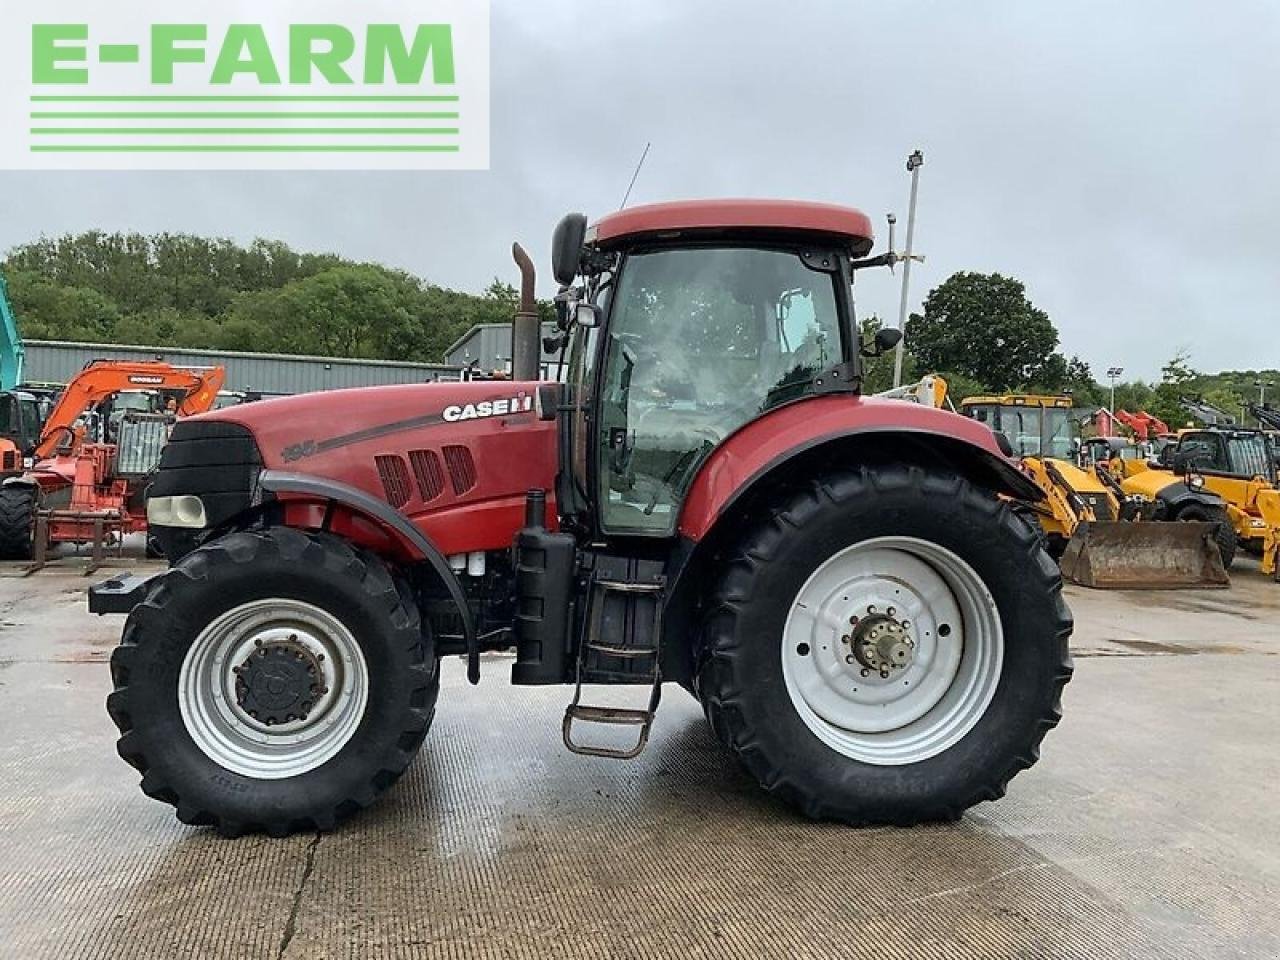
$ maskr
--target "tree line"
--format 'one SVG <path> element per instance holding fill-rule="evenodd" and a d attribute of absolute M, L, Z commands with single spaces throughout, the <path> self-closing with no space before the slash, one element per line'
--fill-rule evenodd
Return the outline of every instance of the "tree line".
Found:
<path fill-rule="evenodd" d="M 169 233 L 153 235 L 94 232 L 43 239 L 14 248 L 1 264 L 25 340 L 43 339 L 440 362 L 446 349 L 475 323 L 509 322 L 518 301 L 516 289 L 497 279 L 480 295 L 449 289 L 379 264 L 355 262 L 334 254 L 299 253 L 280 241 L 257 240 L 245 247 L 230 240 Z M 549 316 L 550 304 L 540 305 Z"/>
<path fill-rule="evenodd" d="M 259 239 L 245 247 L 230 240 L 169 233 L 149 235 L 92 231 L 36 241 L 14 248 L 1 263 L 24 338 L 439 362 L 447 348 L 475 323 L 509 323 L 518 303 L 516 289 L 497 278 L 480 295 L 452 290 L 380 264 L 356 262 L 334 254 L 297 252 L 282 242 Z M 1035 306 L 1021 281 L 996 273 L 958 272 L 932 290 L 906 324 L 906 380 L 934 371 L 947 376 L 953 397 L 1009 392 L 1072 393 L 1078 407 L 1107 406 L 1110 393 L 1082 359 L 1061 352 L 1058 332 L 1047 312 Z M 1158 382 L 1130 381 L 1116 384 L 1116 407 L 1147 411 L 1174 425 L 1188 422 L 1179 397 L 1192 395 L 1238 415 L 1257 395 L 1254 380 L 1280 384 L 1278 371 L 1231 371 L 1213 375 L 1197 373 L 1182 352 L 1168 360 Z M 869 360 L 866 387 L 870 393 L 892 386 L 892 356 Z M 869 336 L 882 324 L 878 317 L 864 318 L 861 332 Z M 553 315 L 550 303 L 539 303 L 545 320 Z"/>
<path fill-rule="evenodd" d="M 1047 313 L 1032 303 L 1021 280 L 995 273 L 958 272 L 928 293 L 921 312 L 910 314 L 905 333 L 904 383 L 929 373 L 941 373 L 948 381 L 951 396 L 956 399 L 981 394 L 1030 393 L 1072 395 L 1077 408 L 1111 406 L 1110 383 L 1100 383 L 1086 361 L 1060 352 L 1058 332 Z M 1255 381 L 1276 383 L 1267 404 L 1280 405 L 1280 372 L 1247 370 L 1205 374 L 1192 369 L 1187 352 L 1179 351 L 1164 364 L 1159 381 L 1131 380 L 1115 384 L 1115 407 L 1133 412 L 1145 410 L 1174 428 L 1195 422 L 1180 402 L 1184 396 L 1201 400 L 1226 411 L 1242 422 L 1247 405 L 1259 397 Z M 892 357 L 880 357 L 869 363 L 868 393 L 886 389 L 892 384 Z M 882 324 L 878 316 L 862 320 L 863 335 L 871 336 Z"/>

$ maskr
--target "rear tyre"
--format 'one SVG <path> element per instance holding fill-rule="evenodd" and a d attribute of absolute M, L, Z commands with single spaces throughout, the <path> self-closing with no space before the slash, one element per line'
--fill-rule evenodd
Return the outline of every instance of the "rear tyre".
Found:
<path fill-rule="evenodd" d="M 1067 645 L 1073 622 L 1061 596 L 1061 577 L 1035 530 L 1005 503 L 954 475 L 895 467 L 833 473 L 790 495 L 741 541 L 709 603 L 699 653 L 698 689 L 714 730 L 764 788 L 811 817 L 855 824 L 899 824 L 955 819 L 977 801 L 1000 798 L 1013 775 L 1035 763 L 1042 738 L 1060 719 L 1060 692 L 1073 671 Z"/>
<path fill-rule="evenodd" d="M 36 491 L 33 487 L 22 485 L 9 485 L 0 488 L 0 560 L 31 560 L 33 550 L 33 534 L 36 505 Z"/>
<path fill-rule="evenodd" d="M 1178 512 L 1177 521 L 1216 523 L 1214 536 L 1220 552 L 1224 569 L 1231 570 L 1238 546 L 1237 537 L 1225 509 L 1220 507 L 1196 505 L 1191 505 Z"/>
<path fill-rule="evenodd" d="M 121 732 L 118 753 L 141 772 L 144 794 L 174 805 L 183 823 L 214 825 L 224 836 L 260 831 L 279 837 L 300 830 L 325 830 L 370 804 L 406 770 L 430 725 L 439 688 L 433 645 L 409 590 L 379 559 L 335 537 L 276 527 L 265 532 L 236 532 L 195 550 L 157 579 L 146 600 L 129 615 L 122 642 L 110 659 L 115 690 L 108 698 L 108 711 Z"/>

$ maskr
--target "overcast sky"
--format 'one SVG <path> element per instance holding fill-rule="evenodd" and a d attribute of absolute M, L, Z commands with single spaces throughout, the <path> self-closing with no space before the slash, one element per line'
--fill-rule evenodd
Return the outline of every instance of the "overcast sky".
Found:
<path fill-rule="evenodd" d="M 549 295 L 548 240 L 556 218 L 574 208 L 596 216 L 617 206 L 646 140 L 654 143 L 631 203 L 700 196 L 782 196 L 849 203 L 867 210 L 882 231 L 887 210 L 905 220 L 908 186 L 904 157 L 915 146 L 925 151 L 916 245 L 928 261 L 913 274 L 913 301 L 958 269 L 998 271 L 1019 277 L 1061 330 L 1063 349 L 1088 359 L 1099 379 L 1110 364 L 1150 378 L 1176 349 L 1186 347 L 1197 369 L 1280 367 L 1280 280 L 1275 248 L 1280 232 L 1280 3 L 942 2 L 607 0 L 493 0 L 492 170 L 474 173 L 116 174 L 0 173 L 0 246 L 91 228 L 280 238 L 296 247 L 385 262 L 448 286 L 480 291 L 495 274 L 514 281 L 508 243 L 517 238 L 533 250 Z M 883 271 L 859 278 L 859 311 L 896 317 L 898 281 Z"/>

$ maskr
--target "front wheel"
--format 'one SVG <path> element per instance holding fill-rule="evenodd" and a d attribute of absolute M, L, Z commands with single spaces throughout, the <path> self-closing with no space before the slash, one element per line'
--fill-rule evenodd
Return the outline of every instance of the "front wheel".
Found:
<path fill-rule="evenodd" d="M 122 735 L 117 745 L 121 756 L 143 773 L 143 792 L 176 806 L 180 821 L 212 825 L 228 836 L 258 830 L 279 836 L 300 830 L 327 829 L 370 803 L 405 771 L 432 720 L 439 678 L 429 633 L 422 628 L 413 595 L 379 559 L 335 537 L 277 528 L 229 535 L 191 552 L 161 578 L 127 620 L 123 640 L 110 659 L 115 687 L 107 706 Z"/>
<path fill-rule="evenodd" d="M 1070 616 L 1061 598 L 1059 574 L 1036 532 L 1005 503 L 959 477 L 901 467 L 831 474 L 784 498 L 743 540 L 713 596 L 703 634 L 697 687 L 717 734 L 764 787 L 813 817 L 849 822 L 906 824 L 955 818 L 977 801 L 998 798 L 1013 775 L 1035 762 L 1043 734 L 1058 722 L 1060 690 L 1070 677 Z"/>
<path fill-rule="evenodd" d="M 1205 506 L 1193 504 L 1180 511 L 1177 516 L 1178 522 L 1200 522 L 1216 524 L 1214 534 L 1224 569 L 1229 571 L 1233 565 L 1238 543 L 1237 536 L 1231 524 L 1229 516 L 1225 508 L 1216 506 Z"/>
<path fill-rule="evenodd" d="M 0 560 L 31 560 L 33 552 L 33 534 L 37 504 L 37 492 L 35 487 L 22 484 L 10 484 L 0 488 Z"/>

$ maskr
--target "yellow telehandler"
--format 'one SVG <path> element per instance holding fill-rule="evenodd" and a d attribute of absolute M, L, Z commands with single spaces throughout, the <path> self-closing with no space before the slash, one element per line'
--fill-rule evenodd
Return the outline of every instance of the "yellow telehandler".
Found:
<path fill-rule="evenodd" d="M 962 402 L 960 412 L 985 424 L 1006 441 L 1010 451 L 1045 494 L 1045 501 L 1032 507 L 1066 578 L 1087 587 L 1110 588 L 1221 587 L 1230 585 L 1226 570 L 1235 552 L 1223 501 L 1192 479 L 1145 502 L 1127 494 L 1109 463 L 1098 464 L 1079 458 L 1080 445 L 1074 436 L 1073 402 L 1069 396 L 1011 395 L 969 397 Z"/>
<path fill-rule="evenodd" d="M 1264 431 L 1232 426 L 1181 430 L 1173 442 L 1164 447 L 1149 469 L 1126 478 L 1122 483 L 1123 490 L 1132 497 L 1157 498 L 1188 483 L 1199 483 L 1207 491 L 1221 499 L 1233 540 L 1242 549 L 1261 558 L 1264 573 L 1274 574 L 1277 566 L 1277 544 L 1280 540 L 1280 484 L 1272 442 Z"/>

